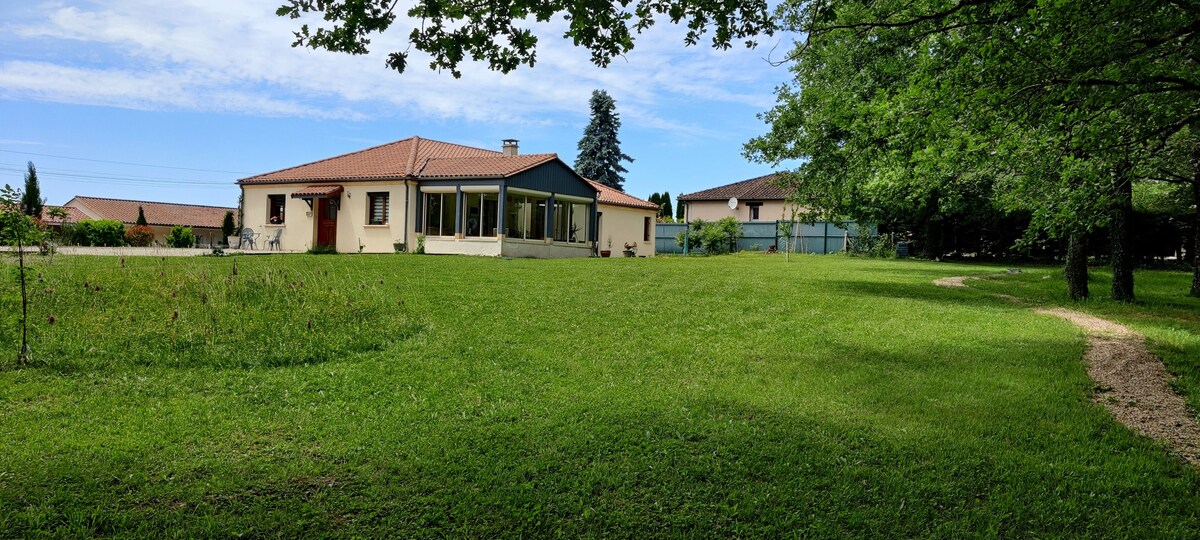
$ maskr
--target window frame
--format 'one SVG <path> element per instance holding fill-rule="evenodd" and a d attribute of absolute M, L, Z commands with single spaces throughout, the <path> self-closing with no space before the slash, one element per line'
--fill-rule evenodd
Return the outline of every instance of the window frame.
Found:
<path fill-rule="evenodd" d="M 749 221 L 756 221 L 761 220 L 761 209 L 763 205 L 761 202 L 756 202 L 752 203 L 746 203 L 749 210 Z"/>
<path fill-rule="evenodd" d="M 286 208 L 287 196 L 284 194 L 268 194 L 268 202 L 267 223 L 273 225 L 281 225 L 285 224 L 286 216 Z M 278 204 L 275 203 L 278 199 Z"/>
<path fill-rule="evenodd" d="M 366 224 L 372 226 L 382 226 L 389 225 L 390 221 L 390 192 L 367 192 L 367 209 Z M 382 198 L 382 204 L 380 209 L 382 213 L 379 222 L 375 222 L 376 214 L 376 207 L 375 202 L 377 198 Z"/>
<path fill-rule="evenodd" d="M 434 193 L 424 193 L 425 198 L 424 217 L 424 231 L 426 236 L 451 237 L 456 236 L 454 219 L 457 202 L 457 193 Z M 438 235 L 429 232 L 434 219 L 437 220 Z M 435 198 L 438 202 L 437 212 L 431 211 L 430 204 Z"/>

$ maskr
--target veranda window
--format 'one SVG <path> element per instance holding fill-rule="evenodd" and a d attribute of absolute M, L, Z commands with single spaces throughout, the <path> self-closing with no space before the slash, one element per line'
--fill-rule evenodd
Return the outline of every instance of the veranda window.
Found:
<path fill-rule="evenodd" d="M 545 238 L 547 199 L 520 195 L 510 195 L 507 201 L 505 219 L 505 233 L 507 237 L 512 238 L 537 240 Z"/>
<path fill-rule="evenodd" d="M 586 225 L 591 205 L 561 201 L 556 201 L 554 215 L 555 224 L 554 231 L 554 240 L 562 242 L 583 243 L 587 242 L 587 232 Z"/>
<path fill-rule="evenodd" d="M 466 193 L 466 205 L 464 209 L 464 229 L 466 237 L 496 237 L 497 231 L 498 194 L 489 193 Z"/>
<path fill-rule="evenodd" d="M 455 232 L 454 221 L 456 206 L 456 193 L 426 193 L 425 220 L 425 235 L 430 236 L 453 236 Z"/>

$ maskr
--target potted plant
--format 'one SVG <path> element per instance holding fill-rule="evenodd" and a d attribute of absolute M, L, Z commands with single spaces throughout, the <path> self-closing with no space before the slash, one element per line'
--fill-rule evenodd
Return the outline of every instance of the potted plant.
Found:
<path fill-rule="evenodd" d="M 394 251 L 396 253 L 403 253 L 407 251 L 407 247 L 405 242 L 398 239 L 393 243 Z"/>
<path fill-rule="evenodd" d="M 623 253 L 625 257 L 633 257 L 636 255 L 637 247 L 637 243 L 636 242 L 632 243 L 627 243 L 623 244 L 624 248 Z"/>
<path fill-rule="evenodd" d="M 605 258 L 610 257 L 611 253 L 612 240 L 611 235 L 607 240 L 607 247 L 608 249 L 600 251 L 600 256 Z"/>

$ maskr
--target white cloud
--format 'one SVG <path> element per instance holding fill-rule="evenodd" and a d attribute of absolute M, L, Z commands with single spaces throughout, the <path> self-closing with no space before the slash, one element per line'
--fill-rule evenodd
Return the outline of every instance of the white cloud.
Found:
<path fill-rule="evenodd" d="M 752 106 L 764 111 L 772 102 L 771 87 L 787 73 L 767 68 L 760 51 L 715 51 L 703 45 L 684 49 L 681 28 L 661 24 L 639 37 L 635 51 L 603 70 L 591 65 L 588 52 L 561 38 L 563 22 L 539 28 L 538 64 L 506 75 L 490 71 L 483 64 L 465 64 L 461 80 L 426 68 L 427 61 L 414 51 L 408 72 L 400 76 L 384 67 L 385 53 L 406 48 L 407 21 L 402 18 L 387 34 L 373 38 L 372 55 L 354 56 L 291 48 L 291 32 L 300 22 L 274 16 L 277 0 L 178 0 L 165 9 L 161 2 L 148 0 L 108 0 L 85 6 L 46 5 L 32 12 L 40 15 L 10 25 L 9 41 L 15 39 L 24 51 L 57 51 L 29 59 L 0 61 L 0 97 L 144 109 L 181 109 L 265 115 L 347 119 L 393 116 L 534 125 L 583 122 L 586 118 L 586 103 L 592 89 L 604 88 L 617 99 L 626 124 L 698 136 L 710 134 L 697 122 L 675 120 L 659 112 L 678 103 Z M 72 61 L 70 51 L 89 51 Z"/>

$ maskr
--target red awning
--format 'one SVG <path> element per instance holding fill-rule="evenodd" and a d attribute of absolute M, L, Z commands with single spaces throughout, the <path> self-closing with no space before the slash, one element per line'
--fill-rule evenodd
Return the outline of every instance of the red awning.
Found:
<path fill-rule="evenodd" d="M 339 185 L 320 185 L 316 186 L 308 186 L 297 191 L 291 194 L 292 198 L 306 199 L 327 198 L 331 198 L 335 197 L 343 192 L 343 186 Z"/>

